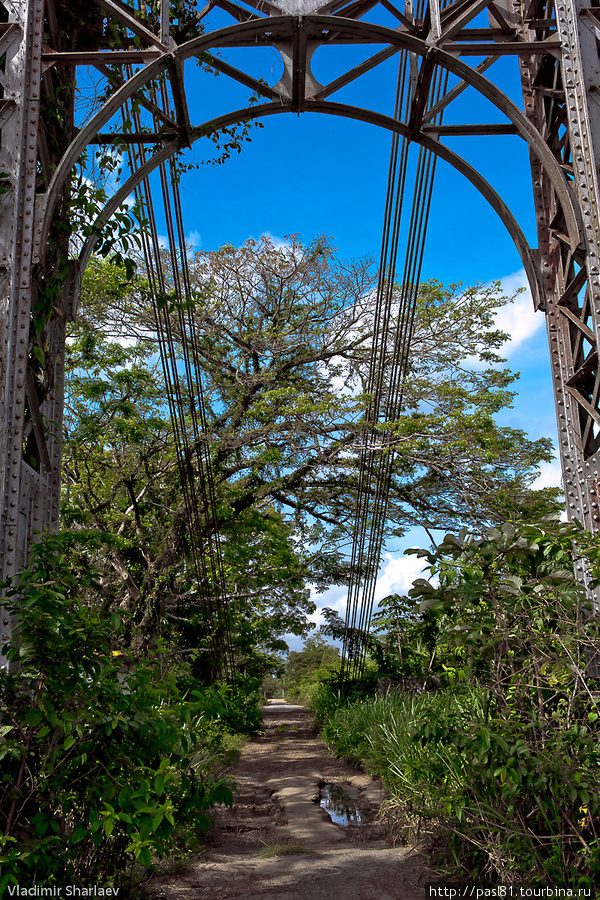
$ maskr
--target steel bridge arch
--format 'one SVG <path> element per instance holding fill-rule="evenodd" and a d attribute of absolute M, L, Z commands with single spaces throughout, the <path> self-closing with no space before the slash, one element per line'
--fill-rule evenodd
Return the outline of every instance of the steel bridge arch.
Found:
<path fill-rule="evenodd" d="M 535 298 L 543 293 L 567 512 L 597 534 L 600 530 L 600 102 L 600 8 L 591 0 L 545 0 L 524 4 L 511 0 L 425 0 L 422 19 L 414 16 L 407 0 L 408 15 L 380 0 L 251 0 L 215 0 L 198 12 L 200 21 L 216 5 L 239 22 L 177 46 L 178 26 L 171 28 L 171 3 L 163 0 L 157 20 L 147 20 L 138 0 L 90 0 L 98 26 L 95 33 L 64 42 L 54 14 L 62 5 L 44 0 L 0 0 L 0 41 L 4 55 L 0 73 L 0 310 L 0 580 L 17 576 L 28 559 L 28 544 L 36 532 L 55 529 L 59 507 L 65 328 L 94 239 L 87 241 L 80 258 L 59 269 L 68 258 L 67 234 L 57 227 L 68 206 L 71 169 L 90 142 L 106 146 L 128 136 L 100 131 L 129 99 L 162 72 L 170 87 L 176 116 L 166 115 L 142 95 L 142 105 L 165 124 L 128 139 L 155 145 L 156 154 L 137 153 L 127 183 L 110 198 L 96 219 L 99 235 L 106 219 L 145 174 L 135 169 L 147 159 L 146 173 L 202 135 L 203 128 L 190 128 L 180 68 L 185 59 L 206 53 L 208 62 L 269 100 L 255 110 L 238 110 L 204 124 L 204 133 L 221 125 L 288 111 L 329 112 L 389 128 L 441 156 L 469 178 L 494 207 L 520 248 Z M 529 145 L 539 249 L 530 249 L 508 206 L 468 163 L 440 142 L 446 134 L 519 134 Z M 69 90 L 60 109 L 66 129 L 50 147 L 51 123 L 41 120 L 41 91 L 71 84 L 77 66 L 130 66 L 142 66 L 77 133 Z M 399 51 L 412 57 L 404 62 L 410 78 L 404 122 L 324 99 Z M 285 76 L 274 86 L 262 85 L 251 75 L 209 55 L 209 48 L 272 45 L 284 56 Z M 444 126 L 427 124 L 467 86 L 478 91 L 512 124 Z M 309 69 L 313 48 L 338 44 L 382 44 L 384 48 L 323 86 L 318 84 Z M 520 66 L 524 113 L 483 73 L 500 55 L 516 55 Z M 45 341 L 41 386 L 46 391 L 40 407 L 28 341 L 32 325 L 41 326 Z M 438 66 L 461 81 L 440 99 L 430 100 L 431 76 Z M 104 20 L 120 21 L 130 36 L 120 50 L 104 38 Z M 397 30 L 361 21 L 378 4 L 398 20 Z M 35 311 L 40 289 L 58 298 L 48 320 Z M 0 667 L 3 643 L 14 630 L 0 602 Z M 462 54 L 487 57 L 475 70 L 456 57 Z M 596 606 L 598 599 L 581 564 L 576 569 Z M 32 435 L 39 459 L 29 465 L 25 443 Z M 487 6 L 489 28 L 477 28 L 476 18 Z"/>
<path fill-rule="evenodd" d="M 253 39 L 257 44 L 277 46 L 277 39 L 284 41 L 290 30 L 290 21 L 301 21 L 314 41 L 319 33 L 324 37 L 330 31 L 351 36 L 358 42 L 391 45 L 415 53 L 455 75 L 490 101 L 514 126 L 516 134 L 526 141 L 542 166 L 560 202 L 564 214 L 569 243 L 574 252 L 585 240 L 579 209 L 561 167 L 539 131 L 512 100 L 488 79 L 451 54 L 415 35 L 364 22 L 330 16 L 311 15 L 302 17 L 278 16 L 235 24 L 193 39 L 147 64 L 124 83 L 80 130 L 62 157 L 48 188 L 46 209 L 39 237 L 39 248 L 46 247 L 54 213 L 62 190 L 79 158 L 100 131 L 136 92 L 169 69 L 210 50 L 247 44 Z M 94 223 L 99 229 L 141 182 L 160 164 L 201 137 L 233 124 L 288 112 L 316 112 L 351 118 L 381 127 L 406 137 L 443 159 L 467 178 L 498 214 L 517 248 L 527 275 L 536 308 L 543 306 L 541 275 L 525 235 L 508 206 L 493 187 L 460 155 L 422 131 L 414 129 L 394 118 L 372 110 L 331 101 L 305 98 L 299 104 L 281 95 L 278 101 L 236 110 L 192 128 L 189 141 L 163 139 L 163 147 L 134 172 L 108 201 Z M 97 239 L 93 234 L 86 242 L 78 260 L 73 284 L 76 291 Z M 268 95 L 272 97 L 276 89 L 268 88 Z"/>
<path fill-rule="evenodd" d="M 529 282 L 535 307 L 543 307 L 543 295 L 540 277 L 531 249 L 519 224 L 507 205 L 491 185 L 467 162 L 458 154 L 426 135 L 418 134 L 413 140 L 448 163 L 468 179 L 493 208 L 511 236 L 519 254 Z M 98 231 L 127 199 L 138 185 L 162 163 L 167 161 L 179 148 L 167 145 L 156 153 L 128 179 L 107 203 L 94 223 L 94 232 Z M 408 128 L 393 118 L 364 109 L 342 104 L 318 102 L 304 111 L 345 117 L 381 127 L 404 136 L 408 136 Z M 208 121 L 202 127 L 208 133 L 243 121 L 292 112 L 292 108 L 273 103 L 251 108 L 240 109 Z M 80 254 L 78 262 L 78 279 L 83 274 L 98 238 L 93 233 L 87 240 Z M 193 140 L 203 138 L 204 134 L 198 134 Z"/>

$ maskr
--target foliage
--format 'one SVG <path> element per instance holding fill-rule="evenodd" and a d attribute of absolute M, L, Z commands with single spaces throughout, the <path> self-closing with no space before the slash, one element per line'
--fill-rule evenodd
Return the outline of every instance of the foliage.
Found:
<path fill-rule="evenodd" d="M 373 615 L 369 650 L 382 675 L 389 676 L 406 684 L 417 684 L 428 685 L 439 684 L 440 677 L 443 673 L 442 658 L 436 647 L 437 627 L 433 613 L 428 609 L 419 612 L 415 607 L 415 602 L 410 598 L 394 594 L 383 598 L 378 605 L 378 611 Z"/>
<path fill-rule="evenodd" d="M 338 672 L 340 654 L 338 648 L 327 643 L 324 638 L 318 634 L 307 638 L 301 651 L 290 651 L 284 674 L 284 680 L 286 699 L 305 701 L 309 695 L 311 688 L 324 679 Z"/>
<path fill-rule="evenodd" d="M 262 723 L 262 716 L 260 708 L 260 695 L 259 690 L 261 679 L 256 676 L 245 676 L 237 674 L 232 684 L 221 685 L 218 696 L 222 705 L 222 710 L 219 716 L 220 724 L 233 734 L 251 734 L 257 731 Z"/>
<path fill-rule="evenodd" d="M 103 593 L 128 614 L 129 642 L 135 648 L 152 647 L 161 632 L 186 648 L 204 648 L 207 627 L 200 612 L 198 590 L 187 563 L 190 551 L 182 493 L 169 422 L 166 390 L 151 332 L 131 342 L 121 329 L 111 340 L 103 334 L 103 308 L 118 306 L 123 321 L 133 293 L 143 287 L 143 282 L 131 283 L 124 268 L 95 259 L 86 272 L 81 320 L 72 329 L 66 360 L 68 405 L 65 418 L 65 450 L 62 527 L 77 535 L 103 573 Z M 222 551 L 225 570 L 229 583 L 236 662 L 241 675 L 260 677 L 277 663 L 277 655 L 285 646 L 280 639 L 285 632 L 305 633 L 306 615 L 314 609 L 303 580 L 303 563 L 293 543 L 290 527 L 275 508 L 249 507 L 234 511 L 235 490 L 224 484 L 219 500 L 223 540 Z M 204 678 L 201 655 L 194 662 L 197 678 Z"/>
<path fill-rule="evenodd" d="M 422 812 L 427 808 L 437 810 L 433 796 L 424 792 L 422 783 L 411 778 L 408 774 L 421 758 L 423 750 L 413 741 L 418 721 L 430 715 L 452 715 L 465 708 L 467 699 L 450 690 L 414 695 L 407 692 L 390 693 L 383 697 L 341 702 L 333 693 L 323 690 L 313 707 L 321 723 L 321 735 L 335 750 L 338 755 L 350 763 L 361 765 L 381 778 L 388 792 L 402 795 L 404 802 Z"/>
<path fill-rule="evenodd" d="M 322 634 L 328 635 L 339 641 L 347 639 L 350 644 L 365 651 L 366 665 L 364 675 L 352 683 L 345 677 L 343 688 L 346 699 L 353 695 L 356 699 L 371 696 L 375 689 L 374 676 L 381 680 L 391 679 L 395 684 L 411 690 L 440 685 L 442 668 L 440 658 L 436 651 L 436 637 L 437 627 L 431 611 L 418 612 L 412 599 L 394 594 L 383 598 L 378 605 L 378 609 L 372 617 L 369 630 L 348 627 L 337 611 L 326 607 L 321 610 L 325 622 L 320 629 Z"/>
<path fill-rule="evenodd" d="M 573 543 L 581 560 L 598 561 L 598 547 L 576 526 L 550 521 L 516 529 L 510 524 L 489 531 L 484 539 L 469 535 L 449 536 L 427 559 L 440 584 L 416 581 L 411 595 L 436 614 L 443 637 L 440 643 L 450 651 L 446 669 L 451 680 L 481 684 L 485 701 L 482 717 L 472 723 L 430 720 L 422 724 L 419 739 L 424 746 L 454 745 L 463 768 L 461 781 L 445 784 L 446 809 L 460 822 L 458 829 L 474 848 L 472 864 L 502 877 L 525 878 L 531 868 L 547 881 L 591 883 L 598 879 L 599 782 L 598 711 L 584 668 L 597 649 L 597 636 L 590 605 L 576 583 L 573 571 Z M 485 852 L 483 833 L 493 852 Z"/>
<path fill-rule="evenodd" d="M 19 614 L 19 634 L 8 650 L 13 671 L 0 673 L 1 732 L 0 821 L 1 894 L 9 884 L 35 883 L 42 877 L 46 885 L 68 884 L 95 875 L 114 876 L 136 861 L 149 868 L 153 857 L 168 854 L 181 828 L 205 829 L 210 824 L 205 812 L 217 802 L 231 802 L 231 788 L 209 774 L 223 759 L 222 730 L 217 722 L 224 709 L 217 694 L 204 691 L 183 701 L 172 678 L 156 666 L 144 664 L 118 649 L 123 636 L 118 614 L 107 615 L 82 603 L 82 591 L 96 588 L 94 572 L 76 569 L 65 538 L 48 537 L 33 547 L 30 567 L 20 575 L 18 588 L 4 585 L 5 605 Z"/>
<path fill-rule="evenodd" d="M 264 677 L 261 688 L 264 699 L 279 699 L 284 698 L 285 690 L 283 680 L 278 673 L 278 669 L 274 672 L 270 673 Z"/>
<path fill-rule="evenodd" d="M 282 247 L 265 238 L 191 258 L 193 295 L 186 301 L 193 313 L 198 341 L 198 377 L 202 381 L 238 671 L 259 677 L 278 664 L 285 633 L 307 635 L 307 617 L 314 609 L 307 585 L 322 589 L 346 581 L 348 564 L 344 551 L 351 526 L 367 397 L 364 392 L 369 361 L 375 277 L 369 260 L 337 260 L 330 243 L 322 237 L 305 246 L 295 237 Z M 90 556 L 101 567 L 106 596 L 130 614 L 131 646 L 151 648 L 161 633 L 187 649 L 203 648 L 206 630 L 196 585 L 190 575 L 185 509 L 167 423 L 167 392 L 156 363 L 157 346 L 147 282 L 108 260 L 96 259 L 86 272 L 79 322 L 72 327 L 67 364 L 68 405 L 63 508 L 64 525 L 96 544 Z M 397 445 L 386 534 L 400 534 L 415 521 L 434 527 L 489 522 L 555 507 L 553 492 L 530 490 L 538 463 L 549 456 L 548 445 L 496 425 L 492 416 L 510 401 L 514 374 L 503 368 L 497 352 L 505 336 L 494 328 L 494 310 L 503 299 L 496 289 L 447 289 L 434 282 L 421 287 L 415 321 L 413 362 L 406 393 L 406 412 L 392 425 Z M 197 678 L 205 677 L 200 654 L 195 661 Z M 173 321 L 175 340 L 182 340 Z"/>
<path fill-rule="evenodd" d="M 597 543 L 578 527 L 548 519 L 540 524 L 492 528 L 484 538 L 463 532 L 457 537 L 450 535 L 433 551 L 419 551 L 428 561 L 433 579 L 417 579 L 410 594 L 432 618 L 435 647 L 448 688 L 436 694 L 405 695 L 342 708 L 326 718 L 324 734 L 344 755 L 363 761 L 385 777 L 409 817 L 414 816 L 445 823 L 451 832 L 449 845 L 454 872 L 495 883 L 592 885 L 598 882 L 600 815 L 600 725 L 593 680 L 586 673 L 586 663 L 597 651 L 597 627 L 573 574 L 573 551 L 597 575 L 599 554 Z"/>
<path fill-rule="evenodd" d="M 369 398 L 364 393 L 368 373 L 376 275 L 369 259 L 347 261 L 336 258 L 330 242 L 320 237 L 305 247 L 296 237 L 282 248 L 265 239 L 194 256 L 190 262 L 194 287 L 193 302 L 207 415 L 214 434 L 218 481 L 229 484 L 235 511 L 260 502 L 278 504 L 308 539 L 346 534 L 352 514 L 357 450 L 366 426 L 363 416 Z M 506 300 L 496 288 L 446 288 L 434 281 L 421 286 L 416 310 L 410 370 L 405 393 L 405 413 L 392 425 L 397 459 L 391 491 L 390 520 L 398 533 L 416 521 L 429 527 L 451 527 L 472 519 L 483 525 L 535 512 L 552 500 L 553 492 L 529 490 L 537 464 L 548 456 L 550 445 L 543 441 L 532 442 L 521 432 L 496 426 L 493 416 L 512 401 L 511 385 L 517 375 L 499 366 L 503 361 L 497 352 L 507 335 L 494 328 L 494 312 Z M 107 329 L 136 338 L 154 328 L 143 290 L 136 303 L 109 305 L 103 309 Z M 311 561 L 315 575 L 322 569 L 321 582 L 335 577 L 340 559 L 323 554 Z"/>

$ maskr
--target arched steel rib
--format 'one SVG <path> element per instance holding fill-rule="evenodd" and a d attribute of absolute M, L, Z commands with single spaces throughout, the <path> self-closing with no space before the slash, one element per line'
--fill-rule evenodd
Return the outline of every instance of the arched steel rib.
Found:
<path fill-rule="evenodd" d="M 476 169 L 451 149 L 425 134 L 417 133 L 413 140 L 443 159 L 466 177 L 489 203 L 496 212 L 512 238 L 519 253 L 530 284 L 533 299 L 537 309 L 542 300 L 539 276 L 529 245 L 521 228 L 507 205 L 496 191 Z M 407 136 L 408 130 L 406 125 L 391 117 L 362 108 L 326 101 L 314 101 L 306 111 L 355 119 Z M 162 162 L 169 158 L 178 147 L 172 142 L 156 153 L 126 181 L 105 206 L 94 224 L 100 226 L 106 222 L 141 182 L 146 177 Z M 193 141 L 202 137 L 238 122 L 290 112 L 292 107 L 279 103 L 272 103 L 240 109 L 211 120 L 194 129 Z M 85 243 L 79 258 L 79 267 L 81 274 L 86 266 L 97 239 L 93 234 Z"/>
<path fill-rule="evenodd" d="M 312 40 L 319 34 L 325 38 L 329 33 L 356 38 L 362 41 L 397 46 L 434 59 L 435 63 L 456 75 L 483 95 L 513 123 L 518 133 L 529 145 L 544 167 L 560 201 L 565 217 L 571 248 L 575 249 L 582 241 L 582 229 L 568 185 L 557 161 L 539 132 L 514 103 L 484 76 L 447 52 L 413 35 L 364 22 L 327 16 L 303 16 L 303 26 L 313 33 Z M 262 41 L 271 45 L 288 38 L 293 17 L 281 16 L 235 24 L 192 40 L 144 67 L 119 89 L 80 131 L 66 152 L 55 172 L 48 191 L 46 211 L 41 234 L 41 246 L 45 247 L 49 228 L 61 187 L 86 146 L 127 100 L 148 82 L 166 70 L 169 61 L 176 58 L 178 63 L 216 47 L 225 47 Z M 491 186 L 464 160 L 439 142 L 417 131 L 411 135 L 412 139 L 431 149 L 464 174 L 488 200 L 500 215 L 516 244 L 531 282 L 534 296 L 540 295 L 531 255 L 521 230 L 505 204 Z M 404 133 L 403 125 L 381 114 L 327 101 L 304 100 L 302 111 L 327 112 L 359 119 Z M 256 108 L 236 111 L 205 124 L 215 128 L 236 122 L 287 111 L 289 107 L 283 97 L 281 103 L 264 104 Z M 135 174 L 115 196 L 122 197 L 122 192 L 130 183 L 135 186 Z M 114 197 L 105 209 L 118 207 Z M 180 148 L 169 144 L 169 155 Z M 166 158 L 161 150 L 156 157 Z"/>

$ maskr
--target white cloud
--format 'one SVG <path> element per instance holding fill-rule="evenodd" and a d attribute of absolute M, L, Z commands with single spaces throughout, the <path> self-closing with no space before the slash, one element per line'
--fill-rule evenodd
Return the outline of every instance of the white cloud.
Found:
<path fill-rule="evenodd" d="M 192 250 L 195 251 L 199 250 L 202 246 L 202 237 L 199 231 L 195 230 L 191 230 L 186 236 L 185 240 L 187 246 L 191 247 Z"/>
<path fill-rule="evenodd" d="M 415 555 L 402 556 L 398 557 L 390 553 L 385 553 L 375 588 L 375 605 L 382 599 L 391 594 L 406 594 L 411 587 L 415 579 L 422 575 L 424 564 L 423 560 Z M 346 612 L 347 591 L 346 587 L 337 586 L 330 589 L 320 596 L 313 595 L 313 601 L 317 603 L 319 609 L 309 619 L 318 626 L 324 622 L 321 612 L 322 607 L 329 607 L 334 609 L 344 616 Z"/>
<path fill-rule="evenodd" d="M 499 310 L 496 316 L 496 326 L 510 335 L 510 340 L 503 345 L 502 353 L 508 357 L 525 341 L 531 337 L 543 326 L 545 321 L 543 313 L 534 311 L 533 303 L 525 271 L 521 270 L 500 279 L 501 287 L 506 296 L 510 296 L 522 288 L 526 289 L 511 302 Z"/>
<path fill-rule="evenodd" d="M 335 609 L 340 615 L 345 616 L 347 595 L 347 588 L 344 586 L 334 586 L 318 596 L 313 590 L 312 599 L 317 605 L 317 609 L 315 613 L 307 617 L 312 622 L 318 627 L 325 622 L 321 610 L 326 607 Z"/>
<path fill-rule="evenodd" d="M 540 464 L 540 473 L 531 486 L 534 489 L 540 489 L 548 487 L 562 487 L 561 481 L 562 477 L 561 463 L 557 460 L 553 460 L 552 462 Z"/>
<path fill-rule="evenodd" d="M 375 593 L 374 611 L 376 611 L 378 602 L 385 597 L 393 593 L 406 594 L 412 585 L 413 581 L 422 575 L 424 564 L 423 560 L 413 555 L 397 557 L 389 553 L 385 553 L 376 584 Z M 346 614 L 347 590 L 346 586 L 334 586 L 318 596 L 314 590 L 311 598 L 317 605 L 317 611 L 308 618 L 317 628 L 325 622 L 321 610 L 326 607 L 336 610 L 343 619 Z M 285 638 L 291 650 L 300 650 L 303 643 L 301 639 L 287 634 Z"/>
<path fill-rule="evenodd" d="M 376 602 L 391 594 L 406 594 L 411 587 L 415 579 L 423 573 L 424 561 L 415 555 L 403 556 L 398 558 L 389 553 L 385 553 L 383 566 L 376 584 L 375 597 Z"/>

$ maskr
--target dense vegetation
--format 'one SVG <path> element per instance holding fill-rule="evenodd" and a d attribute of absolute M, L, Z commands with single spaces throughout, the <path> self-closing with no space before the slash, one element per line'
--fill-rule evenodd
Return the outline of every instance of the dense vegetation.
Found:
<path fill-rule="evenodd" d="M 189 844 L 213 804 L 230 800 L 230 789 L 220 778 L 234 735 L 259 727 L 258 688 L 265 674 L 282 672 L 287 635 L 308 636 L 314 605 L 309 591 L 347 582 L 349 565 L 347 553 L 364 420 L 375 275 L 369 260 L 342 261 L 324 239 L 278 247 L 264 239 L 194 257 L 192 295 L 187 301 L 195 318 L 218 518 L 228 590 L 235 673 L 231 686 L 215 683 L 208 652 L 210 627 L 202 594 L 211 588 L 195 582 L 186 514 L 146 280 L 115 260 L 96 259 L 87 270 L 78 322 L 71 325 L 67 348 L 61 534 L 36 545 L 29 570 L 2 591 L 19 612 L 20 630 L 12 650 L 13 671 L 1 674 L 0 889 L 25 877 L 59 885 L 90 874 L 117 875 L 138 862 L 147 867 L 177 846 Z M 531 490 L 539 462 L 551 458 L 550 444 L 497 425 L 494 415 L 511 401 L 514 376 L 497 353 L 506 336 L 494 327 L 494 311 L 503 300 L 496 289 L 445 288 L 433 281 L 420 288 L 404 413 L 392 427 L 397 450 L 390 489 L 388 536 L 400 536 L 416 522 L 435 529 L 533 519 L 557 508 L 557 492 Z M 440 646 L 429 668 L 462 685 L 459 648 L 452 677 L 442 636 L 446 619 L 433 603 L 425 619 L 407 617 L 393 597 L 380 623 L 385 639 L 372 645 L 372 672 L 422 671 L 430 646 Z M 336 668 L 337 652 L 317 636 L 289 660 L 286 677 L 291 697 L 307 695 Z M 577 700 L 568 721 L 583 714 Z M 396 659 L 398 634 L 407 635 Z"/>
<path fill-rule="evenodd" d="M 309 637 L 305 642 L 302 651 L 290 651 L 282 680 L 282 686 L 285 691 L 285 699 L 292 701 L 309 702 L 313 691 L 330 676 L 339 672 L 339 666 L 340 652 L 338 648 L 329 644 L 322 635 L 318 634 Z"/>
<path fill-rule="evenodd" d="M 443 849 L 452 872 L 490 883 L 580 886 L 597 884 L 600 877 L 600 722 L 595 679 L 585 670 L 597 671 L 597 627 L 588 601 L 573 576 L 573 550 L 599 574 L 600 547 L 578 528 L 551 519 L 541 524 L 492 528 L 484 538 L 463 532 L 457 537 L 448 535 L 434 551 L 423 552 L 433 578 L 417 580 L 402 604 L 394 597 L 396 610 L 413 608 L 413 615 L 399 615 L 388 639 L 380 638 L 379 654 L 385 673 L 394 675 L 400 686 L 409 678 L 414 691 L 398 690 L 383 698 L 341 703 L 330 683 L 313 696 L 313 704 L 324 735 L 338 753 L 380 774 L 394 799 L 390 806 L 397 828 L 405 834 L 429 834 L 431 846 Z M 440 689 L 419 691 L 433 676 Z"/>
<path fill-rule="evenodd" d="M 232 706 L 227 690 L 214 686 L 189 690 L 184 687 L 186 672 L 182 665 L 166 665 L 163 656 L 135 660 L 120 648 L 124 646 L 124 630 L 120 614 L 107 615 L 87 601 L 100 584 L 87 566 L 79 566 L 68 541 L 59 536 L 46 538 L 33 547 L 30 568 L 21 574 L 18 588 L 8 588 L 6 595 L 19 613 L 19 635 L 9 654 L 14 664 L 12 672 L 0 671 L 1 734 L 0 817 L 0 897 L 10 884 L 66 885 L 92 876 L 110 878 L 131 870 L 136 859 L 148 868 L 153 860 L 195 840 L 211 823 L 205 812 L 217 803 L 231 803 L 231 787 L 219 775 L 236 743 L 229 735 L 242 729 L 237 703 Z"/>
<path fill-rule="evenodd" d="M 284 634 L 307 635 L 307 615 L 315 610 L 306 585 L 321 589 L 346 582 L 349 564 L 346 552 L 358 472 L 358 451 L 363 433 L 375 274 L 368 260 L 337 260 L 327 240 L 277 247 L 267 239 L 196 256 L 193 263 L 194 291 L 189 303 L 195 316 L 223 551 L 233 615 L 233 631 L 239 670 L 262 675 L 283 649 Z M 157 347 L 147 286 L 142 278 L 129 279 L 123 267 L 96 260 L 87 272 L 79 318 L 71 330 L 68 358 L 63 526 L 87 542 L 89 556 L 100 569 L 107 605 L 126 612 L 131 647 L 148 647 L 167 633 L 183 646 L 200 647 L 203 639 L 196 585 L 190 584 L 184 506 L 168 421 L 165 384 L 157 360 Z M 548 441 L 530 441 L 523 432 L 497 426 L 493 416 L 510 402 L 515 374 L 503 367 L 497 352 L 506 336 L 494 328 L 494 311 L 502 300 L 497 289 L 448 289 L 430 282 L 421 288 L 414 329 L 414 352 L 405 395 L 405 412 L 396 424 L 397 450 L 390 497 L 388 535 L 400 535 L 417 522 L 431 528 L 453 528 L 472 521 L 481 526 L 510 519 L 532 519 L 556 508 L 556 491 L 530 489 L 540 462 L 552 457 Z"/>

